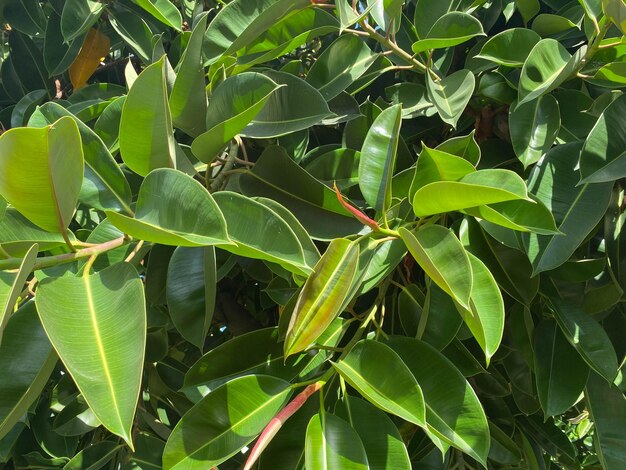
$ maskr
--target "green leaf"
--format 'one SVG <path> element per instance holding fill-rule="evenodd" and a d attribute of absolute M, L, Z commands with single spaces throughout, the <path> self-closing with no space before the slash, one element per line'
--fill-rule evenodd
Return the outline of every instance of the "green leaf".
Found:
<path fill-rule="evenodd" d="M 98 20 L 103 10 L 105 5 L 100 2 L 92 0 L 67 0 L 63 5 L 63 9 L 61 17 L 61 30 L 65 42 L 69 42 L 85 34 Z"/>
<path fill-rule="evenodd" d="M 121 11 L 108 10 L 110 24 L 113 28 L 123 39 L 126 43 L 138 56 L 144 63 L 150 63 L 152 55 L 152 32 L 146 23 L 140 16 L 128 11 L 121 10 Z"/>
<path fill-rule="evenodd" d="M 121 437 L 132 447 L 131 431 L 140 390 L 146 337 L 146 309 L 142 282 L 134 268 L 126 263 L 119 263 L 92 275 L 85 273 L 81 277 L 66 276 L 58 278 L 46 278 L 39 284 L 36 297 L 37 310 L 47 334 L 90 408 L 107 429 Z"/>
<path fill-rule="evenodd" d="M 564 413 L 576 403 L 586 384 L 589 373 L 589 369 L 582 358 L 570 344 L 557 326 L 555 322 L 545 320 L 534 329 L 534 368 L 538 394 L 540 403 L 546 417 L 560 415 Z"/>
<path fill-rule="evenodd" d="M 398 31 L 402 17 L 402 8 L 403 2 L 400 0 L 367 0 L 367 5 L 370 10 L 369 12 L 376 23 L 383 31 L 390 31 L 394 32 Z"/>
<path fill-rule="evenodd" d="M 416 54 L 432 49 L 441 49 L 455 46 L 463 43 L 474 37 L 484 35 L 483 27 L 479 20 L 466 13 L 458 12 L 448 12 L 439 18 L 432 27 L 425 38 L 415 42 L 412 46 L 412 50 Z"/>
<path fill-rule="evenodd" d="M 422 143 L 422 149 L 419 156 L 414 177 L 411 185 L 409 197 L 412 200 L 417 190 L 430 183 L 441 181 L 458 181 L 467 175 L 476 171 L 472 163 L 463 158 L 440 149 L 431 149 Z"/>
<path fill-rule="evenodd" d="M 37 259 L 38 245 L 34 244 L 25 255 L 20 266 L 16 272 L 8 271 L 0 271 L 0 346 L 2 343 L 2 338 L 4 330 L 23 288 L 24 284 L 31 273 Z"/>
<path fill-rule="evenodd" d="M 460 0 L 417 0 L 414 15 L 414 23 L 417 35 L 421 39 L 426 38 L 428 33 L 436 22 L 440 18 L 450 11 L 455 11 L 460 4 Z"/>
<path fill-rule="evenodd" d="M 515 4 L 521 15 L 525 24 L 529 22 L 540 10 L 540 5 L 539 0 L 514 0 Z"/>
<path fill-rule="evenodd" d="M 215 307 L 216 287 L 216 267 L 215 252 L 213 247 L 186 247 L 180 246 L 174 251 L 168 266 L 166 293 L 170 316 L 176 328 L 184 338 L 202 350 L 212 320 Z"/>
<path fill-rule="evenodd" d="M 206 33 L 206 37 L 204 45 L 204 54 L 209 65 L 224 55 L 231 54 L 243 48 L 257 39 L 259 35 L 266 31 L 272 26 L 293 12 L 307 8 L 311 5 L 310 0 L 235 0 L 224 7 L 210 23 Z"/>
<path fill-rule="evenodd" d="M 552 213 L 561 234 L 553 235 L 523 234 L 524 247 L 533 265 L 534 274 L 556 268 L 568 260 L 574 252 L 594 228 L 605 212 L 610 200 L 612 183 L 603 183 L 578 185 L 578 173 L 576 167 L 581 146 L 579 142 L 556 146 L 536 165 L 530 175 L 528 183 L 529 191 L 539 199 Z"/>
<path fill-rule="evenodd" d="M 348 295 L 355 276 L 359 254 L 359 246 L 345 239 L 335 239 L 331 243 L 302 288 L 293 312 L 285 340 L 285 357 L 304 350 L 316 340 L 342 311 L 346 302 L 350 300 Z"/>
<path fill-rule="evenodd" d="M 233 380 L 220 386 L 208 394 L 185 414 L 173 430 L 167 442 L 163 456 L 163 470 L 202 470 L 219 465 L 252 441 L 265 427 L 274 416 L 285 404 L 291 393 L 291 388 L 289 383 L 277 378 L 264 375 L 247 375 Z M 193 440 L 189 441 L 189 436 L 196 436 Z"/>
<path fill-rule="evenodd" d="M 436 150 L 457 156 L 466 160 L 474 166 L 479 163 L 481 155 L 481 150 L 475 139 L 475 129 L 470 134 L 463 136 L 459 136 L 448 139 L 436 147 Z"/>
<path fill-rule="evenodd" d="M 270 207 L 240 194 L 227 191 L 220 191 L 215 194 L 214 199 L 225 217 L 228 236 L 235 244 L 220 247 L 235 254 L 249 258 L 261 259 L 279 264 L 286 269 L 297 274 L 306 276 L 311 273 L 313 266 L 309 266 L 304 256 L 304 250 L 296 234 L 282 217 Z M 260 220 L 264 221 L 262 225 L 255 223 Z"/>
<path fill-rule="evenodd" d="M 174 126 L 182 130 L 190 136 L 195 137 L 206 130 L 203 122 L 207 113 L 207 102 L 205 76 L 202 57 L 202 45 L 207 23 L 207 15 L 203 15 L 201 18 L 197 19 L 188 44 L 178 66 L 178 72 L 172 89 L 169 103 Z"/>
<path fill-rule="evenodd" d="M 194 140 L 191 147 L 194 154 L 200 161 L 211 163 L 231 139 L 241 132 L 263 108 L 272 94 L 279 88 L 274 81 L 262 74 L 249 72 L 230 77 L 220 84 L 213 92 L 206 116 L 206 131 Z"/>
<path fill-rule="evenodd" d="M 122 96 L 110 102 L 96 121 L 93 128 L 94 132 L 101 138 L 111 153 L 115 153 L 119 148 L 119 127 L 123 106 L 127 96 Z"/>
<path fill-rule="evenodd" d="M 392 190 L 391 181 L 395 168 L 398 143 L 400 136 L 400 129 L 402 122 L 402 105 L 395 105 L 383 111 L 376 119 L 365 137 L 359 163 L 359 187 L 368 204 L 379 212 L 386 212 L 391 203 Z"/>
<path fill-rule="evenodd" d="M 123 161 L 130 169 L 141 176 L 145 176 L 152 170 L 159 168 L 176 168 L 176 150 L 168 99 L 166 76 L 167 60 L 165 56 L 161 59 L 144 69 L 134 83 L 129 92 L 124 103 L 120 121 L 119 136 L 120 150 Z"/>
<path fill-rule="evenodd" d="M 330 413 L 324 413 L 323 415 L 317 414 L 312 417 L 307 427 L 305 445 L 305 463 L 307 470 L 323 470 L 327 469 L 348 470 L 366 470 L 370 468 L 363 443 L 354 429 L 344 420 Z"/>
<path fill-rule="evenodd" d="M 626 107 L 626 96 L 621 96 L 610 104 L 605 109 L 587 137 L 580 154 L 580 167 L 581 183 L 591 183 L 612 182 L 626 175 L 626 127 L 623 118 Z"/>
<path fill-rule="evenodd" d="M 83 155 L 79 130 L 73 119 L 65 116 L 49 126 L 42 128 L 21 128 L 11 129 L 0 136 L 0 165 L 4 169 L 0 174 L 0 195 L 8 202 L 33 223 L 45 230 L 65 234 L 74 214 L 83 177 Z M 25 173 L 24 168 L 30 169 Z"/>
<path fill-rule="evenodd" d="M 115 442 L 104 440 L 106 441 L 97 442 L 85 448 L 76 454 L 63 468 L 63 470 L 97 470 L 103 468 L 108 462 L 112 460 L 115 456 L 123 447 Z"/>
<path fill-rule="evenodd" d="M 349 384 L 353 387 L 366 399 L 385 411 L 400 417 L 419 426 L 425 426 L 425 407 L 422 391 L 416 379 L 398 355 L 388 346 L 380 342 L 372 340 L 361 340 L 353 347 L 345 358 L 337 362 L 333 362 L 333 366 Z M 387 373 L 393 369 L 393 376 Z"/>
<path fill-rule="evenodd" d="M 547 14 L 543 13 L 538 15 L 534 20 L 532 24 L 532 29 L 542 37 L 546 37 L 553 36 L 573 28 L 577 28 L 577 25 L 569 19 L 563 16 L 552 14 Z"/>
<path fill-rule="evenodd" d="M 475 78 L 471 71 L 465 69 L 452 73 L 452 74 L 437 81 L 433 80 L 429 73 L 427 76 L 427 88 L 430 99 L 435 106 L 442 120 L 447 123 L 456 128 L 457 123 L 468 103 L 474 91 L 475 85 Z"/>
<path fill-rule="evenodd" d="M 602 0 L 602 9 L 607 17 L 614 23 L 623 34 L 626 34 L 626 6 L 622 0 Z"/>
<path fill-rule="evenodd" d="M 135 218 L 131 218 L 111 211 L 105 211 L 111 223 L 123 232 L 139 239 L 167 245 L 182 246 L 200 246 L 231 243 L 227 235 L 225 218 L 211 195 L 201 184 L 179 171 L 170 169 L 161 169 L 150 172 L 143 182 L 138 195 Z"/>
<path fill-rule="evenodd" d="M 154 17 L 154 18 L 168 26 L 172 27 L 178 31 L 182 31 L 182 17 L 177 7 L 168 0 L 133 0 L 137 5 Z"/>
<path fill-rule="evenodd" d="M 44 127 L 63 117 L 68 116 L 74 120 L 80 133 L 85 164 L 83 183 L 79 195 L 79 201 L 101 210 L 109 209 L 131 213 L 130 205 L 132 196 L 130 187 L 120 168 L 101 139 L 85 124 L 64 108 L 56 103 L 49 102 L 38 108 L 29 121 L 30 126 Z M 42 122 L 33 120 L 40 117 L 44 118 Z"/>
<path fill-rule="evenodd" d="M 242 175 L 239 180 L 242 193 L 251 196 L 263 196 L 278 202 L 291 211 L 314 239 L 330 240 L 337 237 L 347 236 L 359 231 L 364 227 L 338 202 L 335 192 L 320 182 L 295 163 L 287 154 L 283 148 L 275 146 L 269 146 L 262 154 L 251 171 Z"/>
<path fill-rule="evenodd" d="M 542 39 L 537 33 L 529 29 L 521 28 L 514 28 L 500 32 L 489 39 L 483 46 L 477 57 L 508 67 L 522 67 L 534 46 Z"/>
<path fill-rule="evenodd" d="M 49 18 L 46 29 L 43 52 L 43 58 L 45 66 L 48 71 L 50 76 L 58 75 L 66 71 L 74 61 L 82 46 L 84 39 L 83 37 L 78 37 L 69 43 L 66 43 L 63 37 L 61 27 L 61 16 L 52 11 Z"/>
<path fill-rule="evenodd" d="M 502 339 L 504 327 L 504 305 L 501 293 L 492 274 L 482 261 L 472 254 L 468 253 L 473 281 L 469 309 L 461 308 L 460 312 L 465 322 L 485 354 L 487 366 L 498 348 Z"/>
<path fill-rule="evenodd" d="M 623 430 L 623 424 L 626 417 L 626 400 L 622 392 L 613 385 L 608 384 L 595 374 L 591 373 L 585 390 L 585 394 L 588 407 L 595 429 L 594 435 L 595 447 L 600 461 L 604 469 L 619 469 L 626 458 L 626 440 Z"/>
<path fill-rule="evenodd" d="M 327 101 L 337 96 L 366 72 L 378 57 L 361 39 L 352 35 L 343 35 L 334 41 L 318 58 L 314 63 L 306 77 L 306 82 L 318 90 Z"/>
<path fill-rule="evenodd" d="M 438 350 L 442 350 L 453 340 L 462 324 L 462 319 L 456 310 L 454 302 L 452 298 L 434 283 L 430 281 L 423 305 L 423 309 L 420 316 L 415 337 L 429 344 Z M 416 289 L 412 289 L 414 294 Z"/>
<path fill-rule="evenodd" d="M 419 383 L 424 396 L 426 415 L 426 429 L 432 434 L 465 453 L 485 465 L 489 449 L 489 430 L 485 414 L 476 394 L 470 385 L 454 365 L 433 347 L 420 340 L 392 335 L 385 343 L 399 355 Z"/>
<path fill-rule="evenodd" d="M 431 225 L 420 229 L 414 233 L 402 227 L 399 232 L 409 251 L 428 276 L 444 291 L 465 308 L 470 308 L 470 296 L 472 289 L 472 273 L 470 261 L 467 253 L 453 232 L 439 225 Z"/>
<path fill-rule="evenodd" d="M 33 244 L 37 242 L 40 251 L 49 250 L 64 244 L 63 236 L 59 233 L 53 233 L 45 231 L 33 224 L 25 218 L 13 208 L 8 208 L 0 222 L 0 245 L 5 252 L 14 257 L 23 257 Z M 68 233 L 70 240 L 74 238 L 73 233 Z"/>
<path fill-rule="evenodd" d="M 320 122 L 324 119 L 332 115 L 327 103 L 321 93 L 302 79 L 288 73 L 276 71 L 267 71 L 263 73 L 279 86 L 269 97 L 262 108 L 242 132 L 242 136 L 257 138 L 272 138 L 306 129 Z"/>
<path fill-rule="evenodd" d="M 553 145 L 559 132 L 560 126 L 560 115 L 558 101 L 551 95 L 545 95 L 516 107 L 511 111 L 509 117 L 511 141 L 516 154 L 525 168 L 538 161 Z"/>
<path fill-rule="evenodd" d="M 417 216 L 422 217 L 485 205 L 514 200 L 529 200 L 525 183 L 517 174 L 509 170 L 495 169 L 486 169 L 473 172 L 468 174 L 457 181 L 438 181 L 427 184 L 416 191 L 413 198 L 413 210 Z"/>
<path fill-rule="evenodd" d="M 44 62 L 42 52 L 31 38 L 14 30 L 9 36 L 9 44 L 11 55 L 14 60 L 11 61 L 14 71 L 21 84 L 28 91 L 32 91 L 40 89 L 46 89 L 49 97 L 54 96 L 56 92 L 53 80 L 49 79 L 47 71 Z"/>
<path fill-rule="evenodd" d="M 46 29 L 46 16 L 40 3 L 35 0 L 25 0 L 17 2 L 4 2 L 2 13 L 4 17 L 3 19 L 15 29 L 31 36 L 35 36 L 43 34 Z"/>
<path fill-rule="evenodd" d="M 3 377 L 10 377 L 10 380 L 1 380 L 0 385 L 0 441 L 4 438 L 18 421 L 24 416 L 43 390 L 57 362 L 57 357 L 37 316 L 34 302 L 28 302 L 11 317 L 4 332 L 2 345 L 0 347 L 0 372 Z"/>
<path fill-rule="evenodd" d="M 577 67 L 581 58 L 580 52 L 572 56 L 562 44 L 554 39 L 547 38 L 540 41 L 534 46 L 523 65 L 519 82 L 519 95 L 518 106 L 531 101 L 553 90 L 570 77 Z"/>
<path fill-rule="evenodd" d="M 607 334 L 600 324 L 590 316 L 585 313 L 577 306 L 567 303 L 552 295 L 549 300 L 556 320 L 566 338 L 590 367 L 603 377 L 610 383 L 614 380 L 618 371 L 618 367 L 615 350 Z"/>

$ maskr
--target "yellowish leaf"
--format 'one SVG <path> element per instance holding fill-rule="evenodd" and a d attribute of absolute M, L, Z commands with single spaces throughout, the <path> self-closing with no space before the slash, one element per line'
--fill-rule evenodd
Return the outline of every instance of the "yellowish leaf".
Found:
<path fill-rule="evenodd" d="M 69 74 L 71 82 L 75 90 L 84 87 L 87 81 L 96 70 L 104 58 L 109 53 L 110 45 L 110 38 L 96 29 L 91 29 L 86 36 L 81 49 L 79 53 L 69 69 Z"/>

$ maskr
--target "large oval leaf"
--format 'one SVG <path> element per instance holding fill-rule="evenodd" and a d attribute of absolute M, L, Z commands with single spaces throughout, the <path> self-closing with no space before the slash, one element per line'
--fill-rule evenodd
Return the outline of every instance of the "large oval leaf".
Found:
<path fill-rule="evenodd" d="M 290 383 L 274 377 L 262 375 L 250 375 L 235 379 L 222 385 L 208 394 L 185 414 L 173 430 L 167 442 L 163 456 L 163 469 L 168 470 L 204 470 L 218 465 L 229 458 L 254 439 L 285 404 L 291 393 Z M 195 437 L 190 441 L 190 435 Z"/>
<path fill-rule="evenodd" d="M 455 127 L 471 97 L 475 87 L 475 78 L 473 74 L 470 70 L 464 69 L 453 73 L 435 82 L 428 73 L 427 76 L 427 88 L 430 99 L 435 106 L 439 115 L 443 121 Z"/>
<path fill-rule="evenodd" d="M 425 272 L 438 286 L 452 297 L 462 306 L 469 308 L 470 295 L 472 290 L 472 275 L 471 265 L 467 253 L 453 232 L 439 225 L 431 225 L 423 228 L 414 233 L 404 228 L 400 228 L 399 232 L 409 251 Z"/>
<path fill-rule="evenodd" d="M 39 285 L 36 297 L 36 303 L 40 318 L 48 336 L 85 399 L 94 413 L 107 429 L 123 438 L 132 449 L 132 437 L 131 432 L 141 384 L 146 337 L 146 309 L 142 282 L 134 268 L 126 263 L 120 263 L 91 275 L 86 272 L 80 277 L 66 276 L 58 278 L 45 278 Z"/>
<path fill-rule="evenodd" d="M 417 54 L 430 49 L 438 49 L 452 47 L 463 43 L 474 37 L 484 35 L 483 27 L 479 20 L 466 13 L 458 12 L 449 12 L 439 18 L 431 28 L 426 37 L 416 42 L 412 46 L 413 52 Z"/>
<path fill-rule="evenodd" d="M 328 469 L 345 470 L 365 470 L 369 469 L 367 456 L 362 441 L 354 429 L 344 420 L 330 413 L 324 413 L 323 417 L 318 414 L 312 417 L 307 427 L 305 445 L 305 463 L 307 470 L 324 470 Z"/>
<path fill-rule="evenodd" d="M 142 71 L 133 84 L 125 100 L 121 117 L 119 132 L 120 153 L 125 164 L 133 171 L 144 177 L 152 170 L 163 167 L 170 168 L 176 168 L 176 150 L 168 99 L 167 82 L 166 84 L 167 62 L 166 57 L 162 58 Z"/>
<path fill-rule="evenodd" d="M 210 163 L 231 139 L 241 132 L 260 111 L 278 86 L 274 81 L 262 74 L 249 72 L 238 74 L 225 80 L 213 92 L 206 116 L 206 131 L 196 138 L 192 144 L 192 151 L 197 158 L 204 162 Z"/>
<path fill-rule="evenodd" d="M 363 144 L 359 162 L 359 187 L 368 204 L 379 212 L 385 212 L 390 206 L 392 193 L 391 180 L 394 172 L 402 119 L 402 105 L 394 105 L 381 113 L 376 119 L 369 130 Z"/>
<path fill-rule="evenodd" d="M 352 349 L 345 358 L 333 363 L 333 365 L 345 380 L 369 401 L 385 411 L 400 417 L 419 426 L 425 426 L 425 405 L 421 388 L 416 379 L 398 355 L 391 348 L 380 342 L 372 340 L 361 340 Z M 389 370 L 393 370 L 393 374 L 388 374 Z"/>
<path fill-rule="evenodd" d="M 357 244 L 345 239 L 336 239 L 331 243 L 307 280 L 299 296 L 293 312 L 291 318 L 285 341 L 285 355 L 287 356 L 304 350 L 315 341 L 342 311 L 346 302 L 350 300 L 348 296 L 355 276 L 359 255 L 359 248 Z"/>
<path fill-rule="evenodd" d="M 477 57 L 482 58 L 507 67 L 522 67 L 533 47 L 542 39 L 537 33 L 529 29 L 519 28 L 508 29 L 495 35 L 486 41 Z"/>
<path fill-rule="evenodd" d="M 166 292 L 168 306 L 170 315 L 175 326 L 184 338 L 199 348 L 203 348 L 205 338 L 210 327 L 215 307 L 216 290 L 216 270 L 215 249 L 211 247 L 185 247 L 181 246 L 175 250 L 168 265 Z"/>
<path fill-rule="evenodd" d="M 386 342 L 401 358 L 418 381 L 423 392 L 426 410 L 426 429 L 449 444 L 459 449 L 485 465 L 489 449 L 489 431 L 485 414 L 476 394 L 470 385 L 456 367 L 440 353 L 428 344 L 412 338 L 392 336 Z"/>
<path fill-rule="evenodd" d="M 626 96 L 621 96 L 610 104 L 605 109 L 587 137 L 580 154 L 580 165 L 581 183 L 596 183 L 613 181 L 626 176 L 626 125 L 623 118 L 626 112 Z"/>
<path fill-rule="evenodd" d="M 0 380 L 0 440 L 4 438 L 26 413 L 32 404 L 36 401 L 46 385 L 58 359 L 37 316 L 34 302 L 29 302 L 12 315 L 5 329 L 3 342 L 0 348 L 0 373 L 11 380 Z"/>
<path fill-rule="evenodd" d="M 135 219 L 110 211 L 106 211 L 108 220 L 121 231 L 139 239 L 167 245 L 182 246 L 200 246 L 230 243 L 226 230 L 226 223 L 223 215 L 211 195 L 201 184 L 179 171 L 170 169 L 153 170 L 144 180 L 139 191 Z"/>
<path fill-rule="evenodd" d="M 42 128 L 19 128 L 11 129 L 0 136 L 0 165 L 3 170 L 0 174 L 0 195 L 30 221 L 47 231 L 61 233 L 66 237 L 67 228 L 75 211 L 83 178 L 83 155 L 79 130 L 73 118 L 63 117 L 50 126 Z"/>

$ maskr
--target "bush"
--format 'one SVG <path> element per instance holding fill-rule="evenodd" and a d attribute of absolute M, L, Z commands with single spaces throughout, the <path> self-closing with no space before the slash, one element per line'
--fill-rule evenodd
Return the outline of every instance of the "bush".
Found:
<path fill-rule="evenodd" d="M 0 100 L 0 269 L 0 461 L 5 468 L 126 469 L 367 469 L 466 469 L 626 468 L 626 404 L 621 370 L 626 351 L 624 189 L 626 170 L 626 99 L 618 89 L 626 85 L 625 4 L 623 0 L 354 0 L 284 0 L 180 1 L 4 0 Z"/>

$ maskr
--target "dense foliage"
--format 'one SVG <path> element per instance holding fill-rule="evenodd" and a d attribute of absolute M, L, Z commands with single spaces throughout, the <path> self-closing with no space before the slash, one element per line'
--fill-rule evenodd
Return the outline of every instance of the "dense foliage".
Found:
<path fill-rule="evenodd" d="M 301 469 L 625 469 L 626 465 L 626 385 L 621 372 L 626 352 L 626 245 L 623 183 L 626 172 L 626 54 L 626 3 L 622 0 L 340 0 L 217 0 L 3 0 L 0 111 L 0 467 L 8 469 Z"/>

